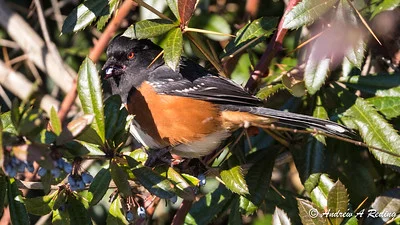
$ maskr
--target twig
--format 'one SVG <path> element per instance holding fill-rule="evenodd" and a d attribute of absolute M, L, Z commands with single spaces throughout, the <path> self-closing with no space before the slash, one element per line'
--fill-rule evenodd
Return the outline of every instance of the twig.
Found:
<path fill-rule="evenodd" d="M 43 12 L 40 2 L 40 0 L 34 0 L 34 4 L 35 3 L 38 16 L 39 22 L 44 38 L 46 44 L 49 49 L 51 48 L 51 42 L 49 34 L 47 28 L 46 23 Z"/>
<path fill-rule="evenodd" d="M 54 53 L 47 48 L 44 42 L 40 37 L 21 16 L 9 9 L 4 0 L 0 0 L 0 25 L 6 30 L 9 35 L 21 48 L 33 63 L 41 70 L 48 74 L 58 87 L 59 86 L 64 92 L 68 92 L 71 89 L 73 77 L 75 76 L 75 72 L 67 65 L 62 62 L 61 58 L 57 52 Z"/>
<path fill-rule="evenodd" d="M 51 0 L 51 2 L 54 13 L 55 20 L 57 24 L 57 26 L 59 30 L 60 32 L 62 28 L 63 20 L 62 15 L 60 9 L 60 5 L 58 1 L 59 0 Z"/>
<path fill-rule="evenodd" d="M 13 70 L 5 65 L 3 61 L 0 60 L 0 84 L 21 99 L 26 100 L 30 97 L 31 93 L 35 92 L 36 90 L 35 86 L 22 74 Z M 58 109 L 59 103 L 55 98 L 48 95 L 45 95 L 37 99 L 41 99 L 40 105 L 46 112 L 50 112 L 51 107 L 53 106 Z"/>
<path fill-rule="evenodd" d="M 283 24 L 285 16 L 297 3 L 302 0 L 290 0 L 286 8 L 285 12 L 280 21 L 277 31 L 274 35 L 266 50 L 259 61 L 246 84 L 246 88 L 250 90 L 254 90 L 257 82 L 261 77 L 267 76 L 269 72 L 268 68 L 272 60 L 278 51 L 279 52 L 282 48 L 283 40 L 288 30 L 283 28 Z"/>
<path fill-rule="evenodd" d="M 193 202 L 189 200 L 183 200 L 181 204 L 179 209 L 177 211 L 175 215 L 171 224 L 172 225 L 179 225 L 184 224 L 184 221 L 187 214 L 191 208 Z"/>

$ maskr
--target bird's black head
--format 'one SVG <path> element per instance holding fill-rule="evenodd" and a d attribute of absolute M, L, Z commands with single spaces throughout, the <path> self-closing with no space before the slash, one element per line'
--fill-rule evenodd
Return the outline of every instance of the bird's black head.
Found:
<path fill-rule="evenodd" d="M 129 92 L 132 88 L 138 87 L 147 77 L 151 71 L 162 63 L 161 59 L 150 66 L 150 65 L 156 57 L 163 49 L 154 44 L 149 40 L 145 39 L 139 40 L 130 38 L 123 36 L 118 36 L 110 42 L 107 51 L 107 60 L 103 67 L 105 74 L 104 79 L 107 79 L 110 83 L 113 94 L 120 94 L 123 101 L 125 101 Z"/>

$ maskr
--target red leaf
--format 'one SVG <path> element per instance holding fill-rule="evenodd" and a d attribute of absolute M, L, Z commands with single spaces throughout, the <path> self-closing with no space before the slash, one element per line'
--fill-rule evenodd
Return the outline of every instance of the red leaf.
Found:
<path fill-rule="evenodd" d="M 192 16 L 196 6 L 197 0 L 178 0 L 178 7 L 179 15 L 181 19 L 181 26 L 186 26 Z"/>

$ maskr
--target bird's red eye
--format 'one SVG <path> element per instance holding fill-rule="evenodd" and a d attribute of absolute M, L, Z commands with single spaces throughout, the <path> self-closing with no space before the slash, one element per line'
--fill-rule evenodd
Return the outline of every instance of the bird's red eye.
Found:
<path fill-rule="evenodd" d="M 127 57 L 128 59 L 132 59 L 134 56 L 135 55 L 134 52 L 129 52 L 131 53 L 128 53 Z"/>

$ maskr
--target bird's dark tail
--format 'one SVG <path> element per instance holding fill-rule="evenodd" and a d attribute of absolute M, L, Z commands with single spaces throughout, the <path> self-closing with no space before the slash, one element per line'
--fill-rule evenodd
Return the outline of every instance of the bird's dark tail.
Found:
<path fill-rule="evenodd" d="M 328 134 L 345 138 L 353 139 L 357 137 L 356 133 L 351 129 L 347 127 L 331 121 L 327 120 L 320 119 L 310 116 L 294 113 L 267 108 L 261 107 L 246 106 L 226 105 L 221 105 L 221 110 L 233 111 L 246 112 L 267 118 L 273 119 L 273 122 L 268 122 L 266 123 L 297 129 L 314 129 L 320 132 Z"/>

